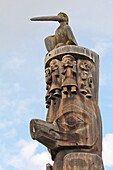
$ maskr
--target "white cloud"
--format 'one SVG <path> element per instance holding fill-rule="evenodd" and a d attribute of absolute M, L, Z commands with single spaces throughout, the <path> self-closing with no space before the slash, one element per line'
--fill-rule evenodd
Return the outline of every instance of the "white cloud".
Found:
<path fill-rule="evenodd" d="M 104 165 L 107 166 L 113 166 L 113 133 L 109 134 L 106 134 L 106 135 L 103 140 L 103 157 Z"/>
<path fill-rule="evenodd" d="M 5 170 L 1 167 L 3 166 L 0 166 L 0 170 Z"/>
<path fill-rule="evenodd" d="M 18 123 L 17 124 L 21 122 L 19 121 L 23 121 L 23 118 L 21 117 L 24 117 L 24 120 L 28 120 L 32 109 L 31 105 L 32 103 L 32 105 L 37 103 L 41 100 L 34 95 L 32 96 L 26 96 L 26 89 L 25 89 L 22 87 L 21 87 L 20 83 L 17 82 L 13 84 L 12 87 L 1 87 L 0 90 L 0 109 L 1 115 L 6 115 L 6 118 L 4 120 L 0 121 L 0 129 L 13 125 L 15 123 L 13 123 L 14 122 Z M 9 122 L 7 120 L 8 118 Z M 12 123 L 12 120 L 13 118 L 13 121 Z M 21 95 L 21 99 L 20 97 Z M 9 115 L 10 113 L 10 117 Z"/>
<path fill-rule="evenodd" d="M 28 160 L 32 155 L 33 157 L 34 152 L 35 154 L 36 149 L 38 146 L 38 142 L 28 142 L 24 140 L 20 140 L 17 145 L 19 147 L 21 147 L 20 155 L 21 155 L 26 159 Z"/>
<path fill-rule="evenodd" d="M 10 70 L 14 70 L 14 71 L 18 69 L 20 69 L 20 68 L 25 62 L 25 58 L 21 58 L 16 56 L 17 57 L 11 57 L 13 58 L 9 60 L 4 67 L 6 69 Z"/>
<path fill-rule="evenodd" d="M 13 123 L 12 121 L 11 121 L 4 120 L 0 121 L 0 130 L 6 128 L 6 129 L 10 127 Z"/>
<path fill-rule="evenodd" d="M 94 51 L 99 54 L 100 57 L 104 57 L 104 56 L 109 49 L 112 49 L 113 51 L 113 47 L 112 42 L 109 42 L 105 40 L 101 39 L 100 40 L 96 39 L 97 43 L 96 41 L 95 46 L 93 50 Z"/>
<path fill-rule="evenodd" d="M 18 123 L 24 119 L 25 120 L 29 120 L 29 117 L 32 109 L 31 106 L 30 108 L 31 104 L 36 104 L 38 100 L 35 96 L 30 96 L 32 97 L 28 98 L 21 100 L 23 99 L 19 99 L 15 100 L 17 99 L 11 101 L 11 103 L 14 113 L 15 116 L 14 116 L 17 123 Z"/>
<path fill-rule="evenodd" d="M 4 135 L 6 138 L 14 138 L 16 135 L 16 129 L 14 128 L 12 128 L 8 130 Z"/>
<path fill-rule="evenodd" d="M 100 73 L 100 86 L 105 86 L 107 82 L 108 77 L 106 76 L 108 75 Z"/>
<path fill-rule="evenodd" d="M 25 91 L 25 89 L 21 87 L 19 83 L 17 82 L 15 83 L 14 84 L 13 92 L 14 90 L 17 91 Z"/>
<path fill-rule="evenodd" d="M 26 92 L 26 88 L 25 90 L 18 81 L 14 81 L 16 82 L 12 84 L 12 86 L 1 84 L 0 87 L 0 114 L 1 112 L 0 117 L 1 117 L 0 122 L 0 132 L 4 131 L 3 134 L 5 138 L 13 140 L 17 133 L 19 133 L 18 135 L 22 135 L 28 131 L 29 122 L 33 117 L 35 113 L 36 116 L 37 111 L 36 109 L 38 105 L 38 104 L 43 102 L 43 97 L 38 98 L 35 94 L 31 95 L 30 95 Z M 19 129 L 22 129 L 22 126 L 25 126 L 24 131 L 23 129 L 21 134 L 20 134 Z M 21 123 L 21 127 L 18 128 L 18 127 Z M 16 130 L 14 129 L 15 127 L 16 129 Z M 42 112 L 38 113 L 39 114 Z M 17 129 L 17 132 L 16 131 Z M 29 135 L 29 132 L 28 133 Z"/>
<path fill-rule="evenodd" d="M 0 85 L 0 95 L 1 93 L 0 97 L 1 103 L 0 101 L 1 107 L 3 107 L 7 106 L 11 103 L 8 101 L 8 98 L 10 98 L 10 96 L 14 95 L 16 93 L 17 94 L 18 93 L 19 95 L 19 92 L 22 92 L 26 90 L 22 87 L 21 86 L 19 82 L 14 82 L 13 86 L 12 83 L 9 88 L 9 84 L 5 85 L 2 83 Z"/>
<path fill-rule="evenodd" d="M 51 162 L 49 153 L 47 152 L 38 153 L 38 154 L 36 153 L 38 149 L 38 142 L 33 142 L 35 141 L 31 142 L 30 140 L 30 142 L 23 140 L 21 140 L 17 143 L 16 148 L 18 149 L 18 153 L 14 155 L 9 155 L 7 162 L 6 160 L 8 167 L 9 165 L 19 170 L 25 169 L 29 170 L 33 169 L 34 170 L 45 170 L 46 163 Z"/>

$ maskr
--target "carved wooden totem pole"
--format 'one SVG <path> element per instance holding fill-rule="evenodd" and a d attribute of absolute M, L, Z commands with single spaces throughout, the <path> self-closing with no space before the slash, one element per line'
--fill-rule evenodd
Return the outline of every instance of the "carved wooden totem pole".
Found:
<path fill-rule="evenodd" d="M 48 51 L 47 55 L 45 57 L 46 88 L 47 91 L 46 96 L 46 106 L 48 109 L 46 121 L 35 119 L 31 120 L 30 125 L 30 130 L 32 138 L 40 142 L 47 147 L 49 151 L 54 162 L 53 166 L 47 163 L 46 170 L 104 170 L 102 158 L 102 125 L 100 113 L 98 105 L 98 96 L 99 74 L 99 56 L 94 52 L 86 48 L 80 47 L 77 43 L 71 30 L 68 24 L 68 16 L 64 13 L 60 13 L 54 17 L 38 17 L 30 19 L 33 21 L 58 21 L 60 24 L 55 33 L 55 35 L 47 37 L 45 40 L 45 44 Z"/>

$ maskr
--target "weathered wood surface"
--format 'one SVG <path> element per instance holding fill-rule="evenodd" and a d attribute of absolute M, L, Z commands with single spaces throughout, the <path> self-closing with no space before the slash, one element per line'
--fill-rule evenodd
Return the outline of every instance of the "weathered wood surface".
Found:
<path fill-rule="evenodd" d="M 54 59 L 55 58 L 59 58 L 57 59 L 61 60 L 62 56 L 68 54 L 74 54 L 74 56 L 78 55 L 82 57 L 86 57 L 84 58 L 91 60 L 95 63 L 96 63 L 96 58 L 97 60 L 99 59 L 99 55 L 93 51 L 88 49 L 89 48 L 80 47 L 82 46 L 68 45 L 64 45 L 66 46 L 61 46 L 61 47 L 53 49 L 53 50 L 48 53 L 47 54 L 45 57 L 45 66 L 46 68 L 49 64 L 50 60 Z"/>
<path fill-rule="evenodd" d="M 63 147 L 67 148 L 74 147 L 73 150 L 78 152 L 85 151 L 88 153 L 95 153 L 101 157 L 102 149 L 102 127 L 101 118 L 98 106 L 98 69 L 95 69 L 98 67 L 99 63 L 98 59 L 98 55 L 95 55 L 96 59 L 94 61 L 89 59 L 85 56 L 78 55 L 74 54 L 66 54 L 61 56 L 59 61 L 59 56 L 50 60 L 49 65 L 46 65 L 45 69 L 46 75 L 46 91 L 47 89 L 46 98 L 46 106 L 48 109 L 46 121 L 47 122 L 35 119 L 31 121 L 31 125 L 30 127 L 31 131 L 31 135 L 33 139 L 37 140 L 46 146 L 49 150 L 52 156 L 53 160 L 55 160 L 55 158 Z M 69 49 L 69 45 L 67 48 Z"/>
<path fill-rule="evenodd" d="M 30 129 L 31 135 L 33 139 L 38 141 L 47 147 L 54 161 L 54 165 L 47 164 L 46 169 L 51 170 L 103 170 L 102 155 L 102 126 L 101 117 L 98 105 L 98 96 L 99 74 L 99 56 L 94 52 L 90 50 L 83 47 L 79 47 L 75 40 L 68 37 L 66 22 L 65 23 L 63 18 L 61 25 L 57 30 L 54 36 L 50 36 L 45 40 L 46 46 L 49 51 L 45 58 L 45 70 L 46 88 L 47 92 L 45 97 L 46 101 L 46 107 L 48 110 L 47 114 L 46 121 L 35 119 L 31 120 L 30 125 Z M 41 20 L 45 20 L 42 17 Z"/>
<path fill-rule="evenodd" d="M 63 170 L 104 170 L 103 163 L 101 157 L 99 157 L 99 156 L 95 154 L 83 153 L 69 153 L 71 154 L 67 154 L 64 158 L 63 165 Z"/>
<path fill-rule="evenodd" d="M 63 150 L 65 151 L 60 151 L 57 155 L 54 162 L 53 166 L 52 166 L 49 164 L 46 165 L 46 170 L 104 170 L 103 162 L 101 157 L 95 154 L 82 152 L 75 152 L 72 150 L 68 151 L 70 150 Z"/>

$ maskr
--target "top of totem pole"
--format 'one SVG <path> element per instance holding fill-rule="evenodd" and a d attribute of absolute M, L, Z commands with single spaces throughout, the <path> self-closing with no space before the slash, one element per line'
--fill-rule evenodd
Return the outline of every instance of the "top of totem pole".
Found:
<path fill-rule="evenodd" d="M 59 46 L 69 45 L 73 45 L 77 46 L 78 45 L 76 40 L 70 27 L 68 24 L 68 18 L 67 14 L 66 14 L 62 12 L 61 12 L 56 16 L 51 16 L 41 17 L 37 17 L 31 18 L 31 21 L 58 21 L 60 25 L 56 30 L 55 33 L 55 35 L 49 36 L 45 38 L 45 44 L 48 51 L 49 52 L 56 48 L 61 47 Z"/>
<path fill-rule="evenodd" d="M 61 12 L 56 16 L 49 16 L 37 17 L 31 18 L 31 21 L 58 21 L 60 25 L 56 30 L 55 33 L 55 35 L 52 35 L 45 38 L 45 45 L 48 52 L 45 58 L 45 68 L 46 68 L 51 60 L 55 58 L 59 58 L 60 61 L 62 57 L 62 56 L 70 53 L 71 54 L 78 55 L 82 57 L 85 57 L 95 63 L 97 62 L 98 64 L 99 57 L 96 53 L 86 48 L 78 46 L 78 44 L 70 27 L 68 24 L 69 19 L 67 15 L 63 12 Z"/>

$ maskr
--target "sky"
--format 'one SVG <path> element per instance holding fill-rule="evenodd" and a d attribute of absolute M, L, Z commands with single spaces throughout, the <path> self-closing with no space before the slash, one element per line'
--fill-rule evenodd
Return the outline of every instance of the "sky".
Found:
<path fill-rule="evenodd" d="M 85 47 L 98 53 L 100 58 L 99 77 L 100 77 L 99 88 L 99 105 L 101 113 L 103 129 L 103 158 L 105 170 L 113 170 L 113 102 L 113 29 L 113 0 L 71 0 L 67 1 L 61 0 L 53 1 L 55 0 L 15 0 L 1 0 L 0 3 L 0 153 L 0 170 L 45 170 L 46 163 L 51 162 L 50 156 L 45 147 L 36 141 L 33 141 L 30 136 L 29 125 L 30 120 L 34 118 L 45 120 L 47 111 L 45 104 L 45 98 L 46 90 L 44 64 L 44 59 L 47 52 L 44 42 L 44 38 L 50 35 L 54 35 L 54 33 L 59 24 L 55 22 L 31 22 L 30 18 L 35 16 L 56 15 L 60 12 L 64 12 L 68 14 L 69 18 L 69 24 L 71 27 L 75 36 L 79 46 Z"/>

